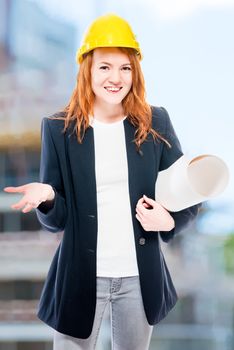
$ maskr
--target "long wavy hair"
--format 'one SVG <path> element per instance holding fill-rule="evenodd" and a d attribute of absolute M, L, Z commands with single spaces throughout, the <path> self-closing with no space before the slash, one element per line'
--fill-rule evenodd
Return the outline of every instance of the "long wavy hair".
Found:
<path fill-rule="evenodd" d="M 123 100 L 122 103 L 124 115 L 126 115 L 128 119 L 136 128 L 134 141 L 139 152 L 140 148 L 140 144 L 146 140 L 148 133 L 152 134 L 154 140 L 158 141 L 160 139 L 167 143 L 170 148 L 170 145 L 167 140 L 152 128 L 152 113 L 151 106 L 146 102 L 145 95 L 145 83 L 138 56 L 135 50 L 130 48 L 119 48 L 119 50 L 127 55 L 130 61 L 132 72 L 132 86 L 130 90 Z M 81 144 L 86 130 L 89 126 L 89 116 L 93 114 L 93 109 L 95 97 L 91 84 L 91 72 L 93 51 L 86 53 L 80 67 L 77 77 L 77 83 L 69 102 L 62 112 L 64 112 L 64 117 L 50 117 L 50 119 L 60 119 L 64 120 L 64 127 L 63 131 L 65 132 L 71 122 L 76 120 L 74 130 L 76 130 L 77 140 Z"/>

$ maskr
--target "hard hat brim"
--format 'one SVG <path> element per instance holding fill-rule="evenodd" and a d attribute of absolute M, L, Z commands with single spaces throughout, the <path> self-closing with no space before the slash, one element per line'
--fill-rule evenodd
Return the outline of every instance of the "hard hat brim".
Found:
<path fill-rule="evenodd" d="M 100 45 L 96 45 L 92 47 L 88 48 L 84 45 L 76 51 L 76 62 L 79 64 L 81 64 L 83 60 L 85 54 L 87 54 L 97 48 L 105 48 L 109 47 L 124 48 L 130 48 L 135 50 L 137 55 L 138 55 L 140 62 L 143 58 L 143 56 L 141 50 L 134 45 L 130 46 L 130 45 L 128 46 L 119 44 L 119 45 L 102 44 L 100 47 Z"/>

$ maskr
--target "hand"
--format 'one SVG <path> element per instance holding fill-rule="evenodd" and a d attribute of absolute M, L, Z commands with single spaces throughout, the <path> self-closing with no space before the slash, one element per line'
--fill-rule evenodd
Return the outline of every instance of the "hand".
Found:
<path fill-rule="evenodd" d="M 168 211 L 153 199 L 149 198 L 144 195 L 143 197 L 138 200 L 136 208 L 136 213 L 137 211 L 136 217 L 141 224 L 145 231 L 168 231 L 172 230 L 175 226 L 175 224 L 174 220 Z M 148 209 L 151 207 L 153 209 Z"/>
<path fill-rule="evenodd" d="M 24 195 L 20 201 L 12 205 L 11 206 L 12 209 L 21 209 L 23 206 L 24 208 L 21 212 L 26 213 L 39 206 L 41 202 L 43 202 L 47 200 L 53 200 L 55 196 L 54 190 L 53 190 L 52 186 L 48 184 L 44 184 L 36 182 L 32 182 L 34 183 L 29 183 L 21 186 L 13 187 L 6 187 L 5 186 L 4 191 L 12 193 L 19 192 L 19 193 L 23 193 Z"/>

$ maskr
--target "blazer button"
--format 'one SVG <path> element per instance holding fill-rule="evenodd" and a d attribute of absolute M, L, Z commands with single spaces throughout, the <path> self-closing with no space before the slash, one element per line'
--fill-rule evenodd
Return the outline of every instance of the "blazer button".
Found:
<path fill-rule="evenodd" d="M 89 215 L 87 216 L 93 219 L 95 218 L 95 215 L 90 215 L 92 214 Z"/>
<path fill-rule="evenodd" d="M 145 238 L 141 237 L 139 240 L 139 244 L 141 245 L 145 245 Z"/>

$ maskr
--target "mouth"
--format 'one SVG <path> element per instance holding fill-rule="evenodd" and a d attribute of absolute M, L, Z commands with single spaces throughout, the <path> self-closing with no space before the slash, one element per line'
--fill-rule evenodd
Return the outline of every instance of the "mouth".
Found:
<path fill-rule="evenodd" d="M 118 93 L 122 88 L 123 87 L 117 87 L 119 88 L 115 87 L 103 87 L 105 88 L 107 92 L 114 94 Z"/>

